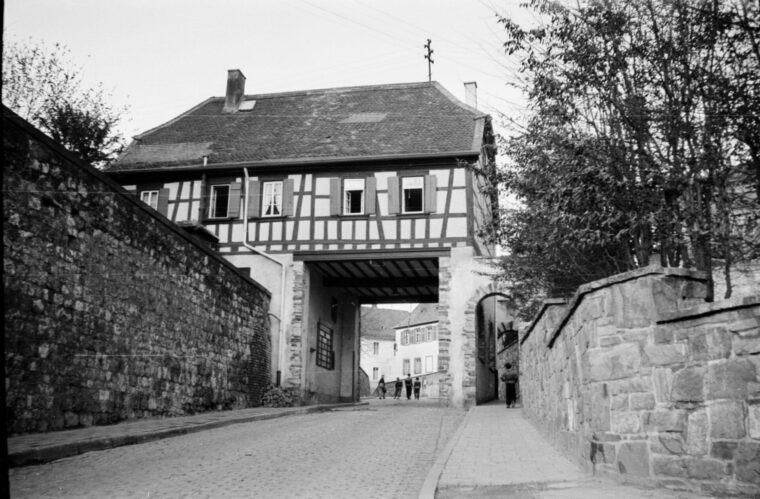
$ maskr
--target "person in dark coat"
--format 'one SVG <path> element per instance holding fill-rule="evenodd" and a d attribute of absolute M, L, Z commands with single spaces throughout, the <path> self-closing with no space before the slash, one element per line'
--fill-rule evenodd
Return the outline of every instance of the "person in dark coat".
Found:
<path fill-rule="evenodd" d="M 378 393 L 378 398 L 383 399 L 385 399 L 386 391 L 384 376 L 381 376 L 377 389 Z"/>
<path fill-rule="evenodd" d="M 395 386 L 394 399 L 400 399 L 401 393 L 403 386 L 403 382 L 397 376 L 397 379 L 395 383 Z"/>
<path fill-rule="evenodd" d="M 506 372 L 501 376 L 501 380 L 505 382 L 506 394 L 506 406 L 507 408 L 515 406 L 517 398 L 516 391 L 516 387 L 518 379 L 517 373 L 513 371 L 511 363 L 506 363 L 505 366 Z"/>
<path fill-rule="evenodd" d="M 413 385 L 414 397 L 418 401 L 420 397 L 421 383 L 419 377 L 418 376 L 415 380 Z"/>
<path fill-rule="evenodd" d="M 412 390 L 412 380 L 410 374 L 405 380 L 406 395 L 408 400 L 412 399 L 411 398 Z"/>

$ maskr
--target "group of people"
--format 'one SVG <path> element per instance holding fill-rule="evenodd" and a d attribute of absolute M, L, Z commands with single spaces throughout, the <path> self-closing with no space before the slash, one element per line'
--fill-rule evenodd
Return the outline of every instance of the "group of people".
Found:
<path fill-rule="evenodd" d="M 412 392 L 414 393 L 414 398 L 418 401 L 420 397 L 421 383 L 419 376 L 413 381 L 410 375 L 404 381 L 397 377 L 394 386 L 395 390 L 393 399 L 400 399 L 402 394 L 402 389 L 406 387 L 406 396 L 408 400 L 411 400 Z M 387 390 L 384 376 L 381 376 L 377 390 L 378 398 L 385 399 L 385 395 Z"/>

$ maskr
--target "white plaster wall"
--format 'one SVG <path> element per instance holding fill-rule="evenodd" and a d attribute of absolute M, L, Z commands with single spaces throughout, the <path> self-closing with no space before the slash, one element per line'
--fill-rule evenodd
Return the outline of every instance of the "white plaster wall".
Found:
<path fill-rule="evenodd" d="M 463 335 L 465 325 L 468 302 L 481 286 L 487 285 L 492 281 L 487 275 L 494 272 L 484 259 L 475 258 L 474 248 L 468 247 L 451 248 L 450 265 L 451 278 L 450 289 L 457 291 L 449 294 L 448 313 L 451 334 L 449 371 L 452 376 L 452 384 L 450 398 L 450 402 L 453 406 L 460 407 L 464 406 L 465 400 L 465 392 L 463 387 L 465 368 L 465 343 Z M 471 396 L 474 401 L 475 387 L 473 382 L 473 387 L 467 388 L 472 392 Z M 476 348 L 474 341 L 471 348 Z M 473 350 L 470 355 L 477 355 Z"/>
<path fill-rule="evenodd" d="M 393 347 L 395 341 L 370 338 L 361 338 L 361 347 L 360 366 L 368 375 L 371 389 L 374 390 L 379 380 L 380 376 L 384 375 L 387 381 L 401 376 L 401 371 L 396 369 L 396 358 Z M 374 355 L 373 342 L 378 342 L 379 351 L 378 355 Z M 373 368 L 377 367 L 379 371 L 377 379 L 373 379 Z"/>
<path fill-rule="evenodd" d="M 270 310 L 270 326 L 272 350 L 271 355 L 271 381 L 275 384 L 277 371 L 280 370 L 283 374 L 289 371 L 289 356 L 282 352 L 288 342 L 290 323 L 288 319 L 291 315 L 292 307 L 292 294 L 286 291 L 283 310 L 282 289 L 282 267 L 268 258 L 252 252 L 237 254 L 223 254 L 225 258 L 237 267 L 251 267 L 251 278 L 264 286 L 271 293 Z M 272 255 L 275 259 L 283 263 L 286 271 L 285 278 L 285 290 L 293 290 L 292 253 Z"/>

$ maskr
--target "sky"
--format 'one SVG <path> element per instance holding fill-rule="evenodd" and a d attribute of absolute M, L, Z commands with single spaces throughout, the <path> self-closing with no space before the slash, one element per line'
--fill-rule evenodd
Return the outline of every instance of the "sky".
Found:
<path fill-rule="evenodd" d="M 173 118 L 210 97 L 224 95 L 228 69 L 240 69 L 246 77 L 246 94 L 256 94 L 363 85 L 428 81 L 428 67 L 424 47 L 429 37 L 433 51 L 432 78 L 464 101 L 464 82 L 475 81 L 478 85 L 478 107 L 499 121 L 499 116 L 516 117 L 525 110 L 522 94 L 507 83 L 515 82 L 517 62 L 503 54 L 504 31 L 497 22 L 496 11 L 524 23 L 532 17 L 517 5 L 524 0 L 71 0 L 6 0 L 4 4 L 4 39 L 14 41 L 34 40 L 51 46 L 57 42 L 66 46 L 91 87 L 102 81 L 117 106 L 130 106 L 121 130 L 128 139 Z"/>

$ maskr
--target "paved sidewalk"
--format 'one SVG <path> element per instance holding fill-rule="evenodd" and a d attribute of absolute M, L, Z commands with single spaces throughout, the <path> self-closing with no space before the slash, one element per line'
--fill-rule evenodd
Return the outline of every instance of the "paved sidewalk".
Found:
<path fill-rule="evenodd" d="M 509 497 L 530 498 L 582 498 L 586 499 L 615 497 L 626 498 L 687 498 L 704 497 L 695 494 L 659 489 L 645 489 L 619 484 L 608 478 L 590 476 L 553 448 L 524 416 L 521 409 L 507 409 L 503 403 L 493 403 L 472 407 L 461 425 L 432 469 L 419 497 L 428 499 L 495 498 Z"/>
<path fill-rule="evenodd" d="M 365 401 L 360 403 L 329 404 L 284 408 L 274 408 L 260 407 L 238 410 L 208 412 L 191 416 L 141 420 L 111 425 L 97 426 L 71 430 L 34 434 L 11 437 L 7 440 L 9 466 L 18 466 L 39 464 L 92 451 L 139 443 L 226 426 L 239 423 L 276 418 L 289 415 L 310 413 L 367 404 Z"/>

